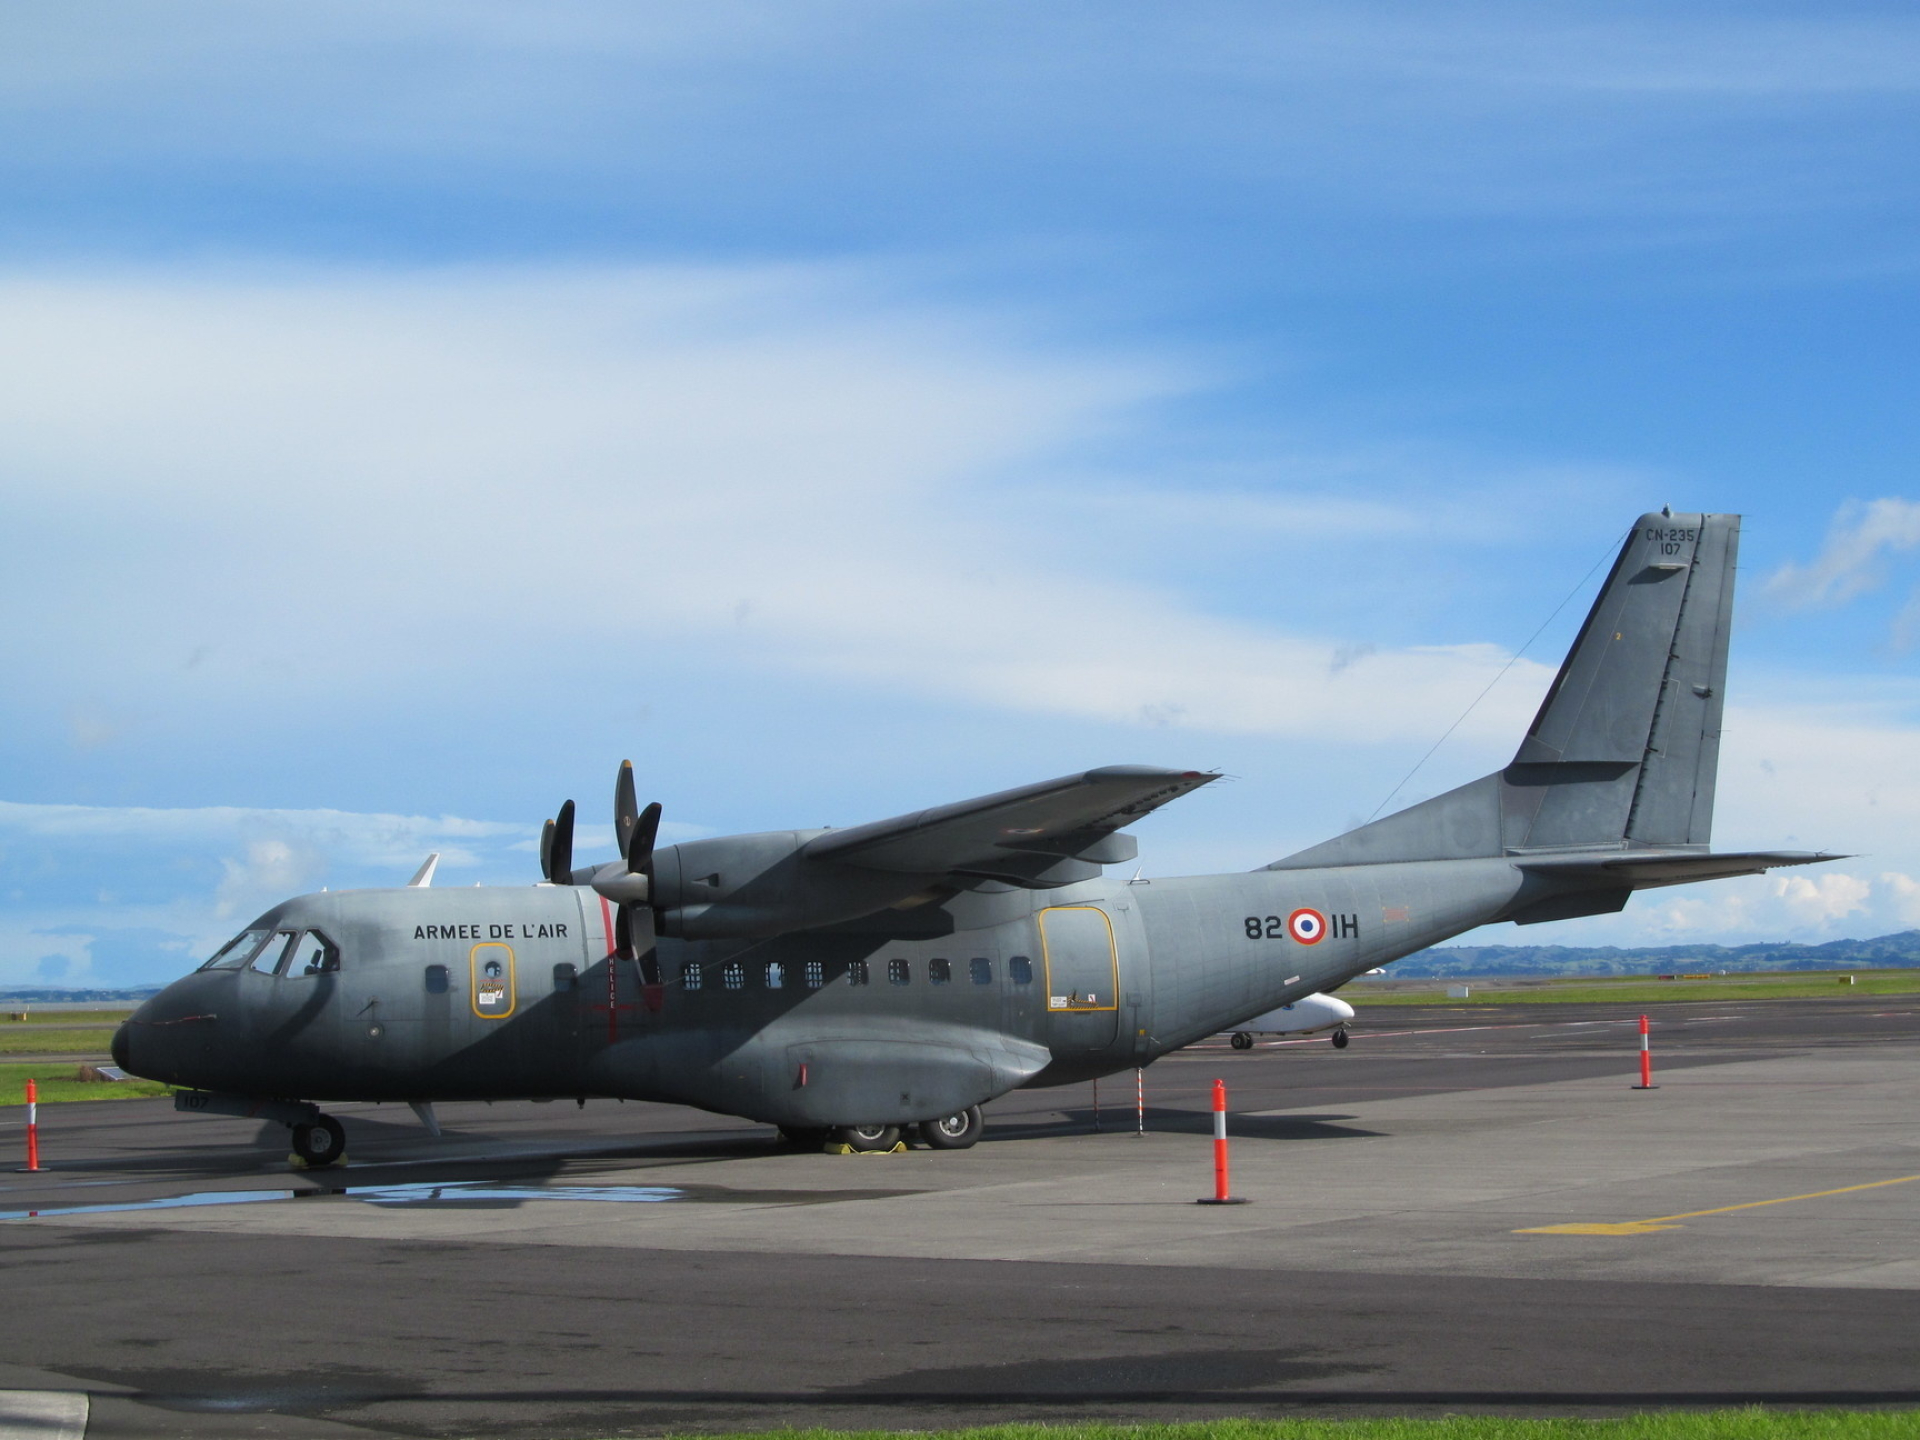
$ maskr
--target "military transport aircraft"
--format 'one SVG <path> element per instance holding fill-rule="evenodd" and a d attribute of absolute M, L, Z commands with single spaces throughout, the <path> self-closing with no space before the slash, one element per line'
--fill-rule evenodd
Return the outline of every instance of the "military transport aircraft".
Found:
<path fill-rule="evenodd" d="M 931 1148 L 966 1148 L 981 1134 L 980 1105 L 1015 1088 L 1081 1081 L 1133 1067 L 1481 924 L 1539 922 L 1620 911 L 1634 891 L 1832 858 L 1803 852 L 1711 853 L 1708 845 L 1723 706 L 1739 517 L 1662 512 L 1640 517 L 1513 760 L 1500 771 L 1248 873 L 1145 880 L 1106 870 L 1136 858 L 1128 825 L 1218 777 L 1199 771 L 1116 765 L 850 828 L 787 830 L 656 846 L 660 806 L 638 807 L 631 765 L 620 767 L 615 804 L 619 860 L 575 868 L 572 801 L 546 827 L 542 885 L 433 890 L 426 867 L 411 887 L 300 896 L 271 909 L 199 968 L 142 1005 L 115 1036 L 114 1058 L 128 1072 L 183 1087 L 179 1108 L 283 1121 L 309 1164 L 338 1159 L 345 1137 L 321 1102 L 407 1101 L 435 1134 L 434 1100 L 619 1097 L 681 1103 L 774 1124 L 796 1141 L 891 1149 L 906 1126 Z"/>

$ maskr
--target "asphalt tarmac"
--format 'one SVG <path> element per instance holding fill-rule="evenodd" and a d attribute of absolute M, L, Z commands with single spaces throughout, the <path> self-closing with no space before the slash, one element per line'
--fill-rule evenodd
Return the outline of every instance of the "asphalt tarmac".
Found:
<path fill-rule="evenodd" d="M 987 1140 L 969 1152 L 847 1157 L 784 1151 L 766 1128 L 683 1110 L 634 1104 L 443 1106 L 437 1141 L 402 1107 L 342 1107 L 350 1163 L 330 1172 L 295 1171 L 280 1127 L 173 1113 L 162 1100 L 45 1107 L 42 1175 L 0 1174 L 0 1437 L 10 1406 L 78 1406 L 87 1436 L 601 1435 L 821 1425 L 914 1429 L 1002 1420 L 1477 1411 L 1597 1415 L 1665 1405 L 1920 1405 L 1920 1000 L 1861 999 L 1665 1005 L 1654 1016 L 1657 1091 L 1637 1092 L 1635 1016 L 1612 1006 L 1365 1008 L 1348 1050 L 1320 1041 L 1190 1049 L 1147 1070 L 1144 1137 L 1129 1077 L 1071 1089 L 1017 1093 L 989 1107 Z M 1212 1186 L 1207 1094 L 1216 1075 L 1231 1087 L 1235 1208 L 1193 1205 Z M 0 1153 L 20 1154 L 21 1111 L 0 1111 Z"/>

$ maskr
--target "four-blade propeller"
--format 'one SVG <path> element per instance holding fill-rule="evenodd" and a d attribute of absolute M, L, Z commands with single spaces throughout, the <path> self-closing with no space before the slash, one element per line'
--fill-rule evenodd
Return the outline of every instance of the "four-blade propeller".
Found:
<path fill-rule="evenodd" d="M 555 818 L 546 822 L 541 841 L 542 870 L 548 881 L 559 886 L 585 882 L 615 906 L 614 956 L 638 961 L 643 985 L 659 985 L 653 888 L 653 860 L 662 807 L 657 801 L 639 809 L 632 763 L 623 760 L 617 777 L 615 799 L 615 837 L 622 859 L 599 866 L 583 876 L 572 870 L 575 803 L 566 800 Z"/>

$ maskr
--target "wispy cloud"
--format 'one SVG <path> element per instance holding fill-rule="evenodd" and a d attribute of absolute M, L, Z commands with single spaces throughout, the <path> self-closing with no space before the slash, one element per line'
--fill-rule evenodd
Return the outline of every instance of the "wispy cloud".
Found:
<path fill-rule="evenodd" d="M 1063 449 L 1122 432 L 1192 382 L 1165 362 L 1065 354 L 979 332 L 936 310 L 864 302 L 842 271 L 633 268 L 543 273 L 316 274 L 254 283 L 41 280 L 0 286 L 11 323 L 0 345 L 0 458 L 29 480 L 7 507 L 60 563 L 16 565 L 0 583 L 42 607 L 46 628 L 13 644 L 58 655 L 82 636 L 97 665 L 138 681 L 147 708 L 188 692 L 228 696 L 233 715 L 384 705 L 422 683 L 483 687 L 509 655 L 534 663 L 693 649 L 752 668 L 848 679 L 1022 711 L 1235 734 L 1421 739 L 1452 719 L 1509 657 L 1490 644 L 1401 645 L 1210 615 L 1176 590 L 1130 577 L 1112 558 L 1216 507 L 1206 496 L 1115 509 L 1095 474 L 1074 490 L 1027 486 Z M 1415 546 L 1442 520 L 1389 500 L 1241 495 L 1210 521 L 1255 534 L 1292 576 L 1361 532 Z M 1549 675 L 1524 663 L 1472 724 L 1510 733 Z M 603 576 L 608 600 L 584 626 L 569 576 Z"/>
<path fill-rule="evenodd" d="M 1920 547 L 1920 503 L 1891 496 L 1867 502 L 1848 500 L 1837 510 L 1820 553 L 1807 564 L 1787 562 L 1766 579 L 1766 593 L 1789 607 L 1800 608 L 1842 604 L 1885 583 L 1885 558 Z"/>

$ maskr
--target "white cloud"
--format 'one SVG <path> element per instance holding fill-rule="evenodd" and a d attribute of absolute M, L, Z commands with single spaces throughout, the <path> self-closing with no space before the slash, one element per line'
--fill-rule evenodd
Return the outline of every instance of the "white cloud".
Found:
<path fill-rule="evenodd" d="M 236 707 L 383 704 L 402 676 L 487 674 L 505 655 L 566 654 L 572 663 L 681 650 L 1033 712 L 1224 733 L 1404 740 L 1431 737 L 1511 658 L 1488 644 L 1380 647 L 1356 659 L 1352 639 L 1232 621 L 1115 569 L 1110 536 L 1149 537 L 1168 515 L 1083 514 L 1074 495 L 1030 486 L 1062 447 L 1109 435 L 1189 383 L 1178 371 L 1122 357 L 1065 357 L 929 310 L 875 307 L 838 271 L 653 269 L 547 273 L 313 274 L 248 282 L 16 280 L 0 286 L 0 462 L 11 476 L 5 511 L 57 564 L 21 566 L 1 581 L 46 624 L 8 644 L 60 666 L 77 645 L 160 704 L 195 656 L 194 686 L 217 685 Z M 1311 494 L 1263 502 L 1278 547 L 1280 517 L 1412 536 L 1419 519 L 1386 505 Z M 1523 661 L 1462 735 L 1514 734 L 1551 672 Z M 600 602 L 583 620 L 575 577 L 591 577 Z"/>
<path fill-rule="evenodd" d="M 1765 593 L 1794 608 L 1842 604 L 1885 583 L 1883 557 L 1920 547 L 1920 503 L 1887 496 L 1867 503 L 1850 499 L 1837 510 L 1821 552 L 1808 564 L 1786 563 L 1766 579 Z M 1920 605 L 1919 591 L 1908 610 Z M 1909 623 L 1904 615 L 1896 627 Z"/>

